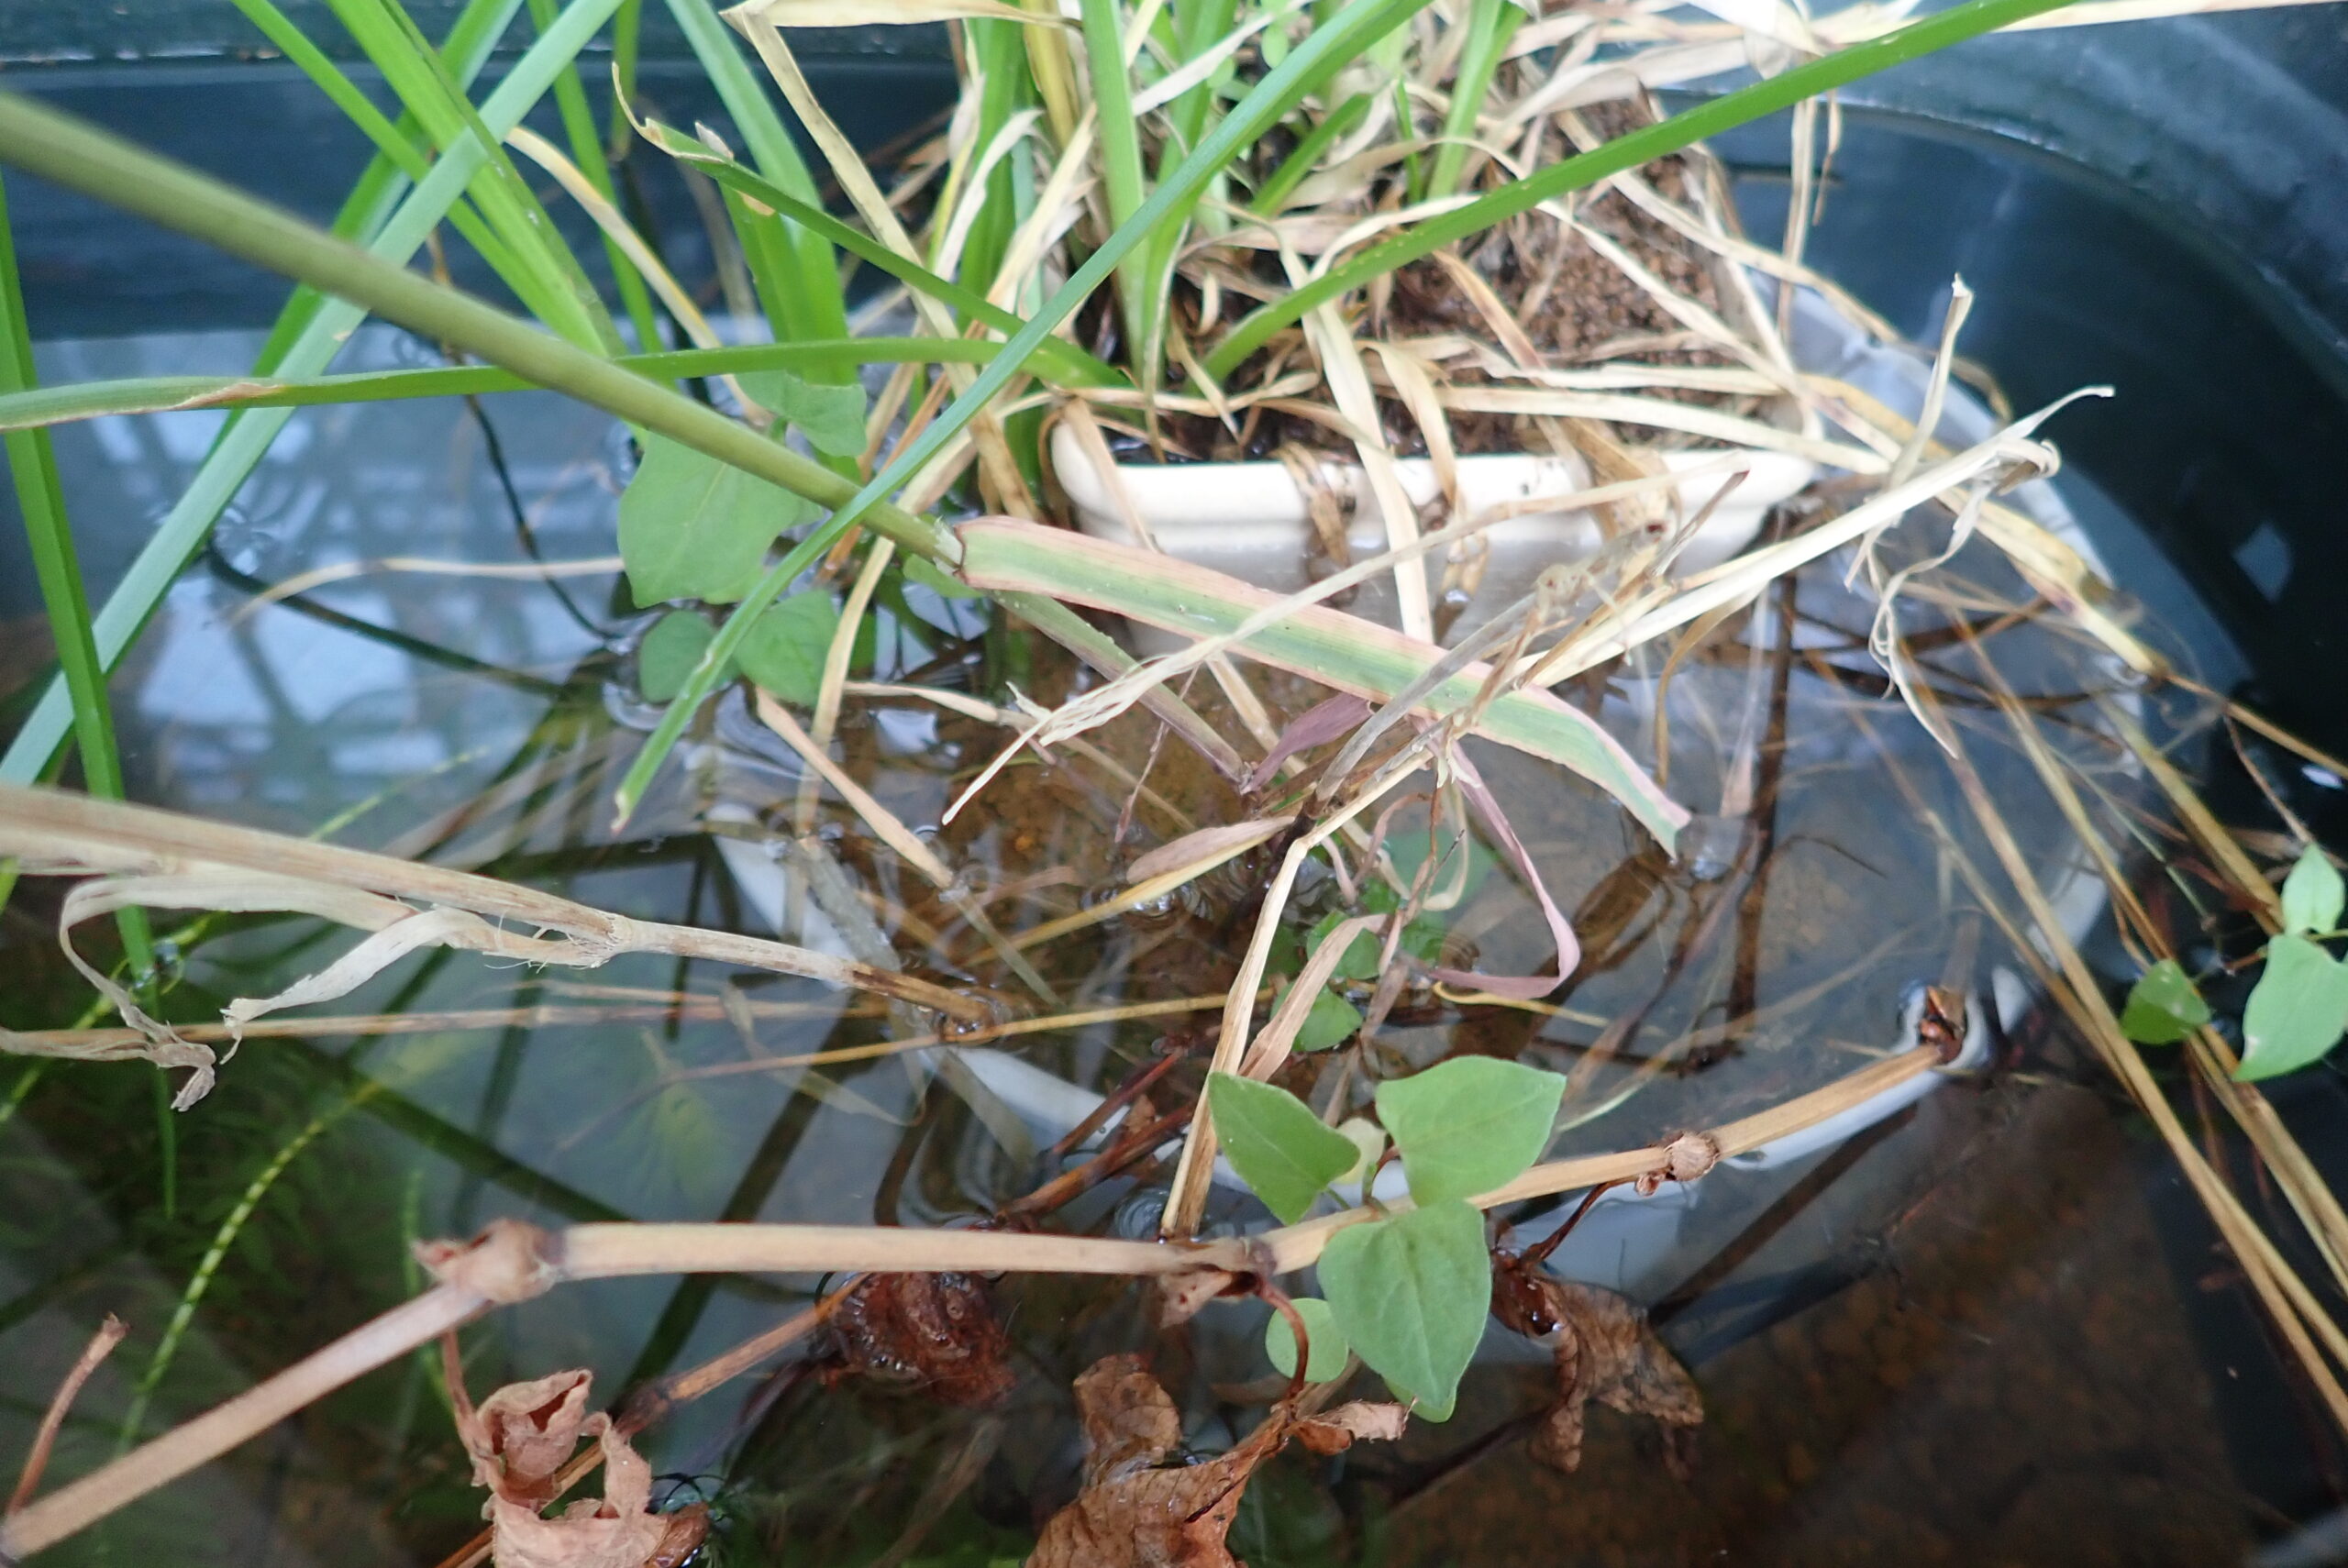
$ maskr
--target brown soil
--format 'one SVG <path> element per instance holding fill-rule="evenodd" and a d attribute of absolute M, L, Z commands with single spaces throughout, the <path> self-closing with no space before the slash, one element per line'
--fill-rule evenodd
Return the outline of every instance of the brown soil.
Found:
<path fill-rule="evenodd" d="M 1623 360 L 1665 365 L 1722 364 L 1718 353 L 1672 345 L 1684 329 L 1651 295 L 1581 238 L 1538 212 L 1495 230 L 1467 257 L 1549 365 L 1560 367 Z M 1717 314 L 1721 305 L 1709 255 L 1680 235 L 1611 190 L 1580 203 L 1581 220 L 1614 239 L 1672 290 Z M 1383 305 L 1357 329 L 1391 339 L 1459 334 L 1501 348 L 1485 316 L 1441 263 L 1431 258 L 1400 269 Z M 1270 410 L 1245 425 L 1237 437 L 1212 419 L 1169 419 L 1167 431 L 1189 455 L 1210 460 L 1262 459 L 1290 443 L 1318 450 L 1350 452 L 1350 445 L 1326 426 L 1301 417 Z M 1552 449 L 1552 438 L 1523 416 L 1462 412 L 1450 418 L 1453 445 L 1463 454 Z M 1626 102 L 1590 106 L 1583 117 L 1602 140 L 1654 122 L 1648 106 Z M 1423 456 L 1426 447 L 1416 422 L 1400 402 L 1380 399 L 1385 435 L 1392 448 L 1402 455 Z M 1677 156 L 1644 165 L 1643 173 L 1665 196 L 1685 203 L 1692 174 L 1688 159 Z M 1657 432 L 1609 425 L 1600 427 L 1616 441 L 1655 441 Z M 1662 390 L 1654 395 L 1712 403 L 1723 401 L 1711 394 Z M 1455 381 L 1482 382 L 1481 370 L 1453 365 Z M 1561 139 L 1550 158 L 1571 154 Z"/>

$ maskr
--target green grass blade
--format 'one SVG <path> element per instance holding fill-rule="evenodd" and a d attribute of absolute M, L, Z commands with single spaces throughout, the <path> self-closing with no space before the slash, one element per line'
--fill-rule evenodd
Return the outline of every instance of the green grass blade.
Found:
<path fill-rule="evenodd" d="M 79 383 L 0 395 L 0 431 L 34 429 L 95 417 L 216 408 L 277 408 L 408 400 L 535 390 L 536 384 L 496 366 L 465 366 L 342 374 L 301 380 L 181 376 Z M 615 362 L 659 381 L 777 369 L 843 379 L 864 364 L 987 363 L 1002 347 L 991 340 L 912 337 L 748 345 L 625 356 Z"/>
<path fill-rule="evenodd" d="M 231 422 L 187 489 L 165 517 L 93 623 L 100 660 L 110 670 L 133 642 L 216 519 L 269 448 L 290 413 L 260 409 Z M 572 0 L 559 23 L 522 54 L 482 108 L 482 117 L 498 134 L 516 124 L 549 86 L 559 65 L 571 60 L 608 18 L 619 0 Z M 368 249 L 374 254 L 404 264 L 460 196 L 484 151 L 469 137 L 449 150 L 382 225 Z M 0 760 L 0 781 L 26 783 L 39 777 L 71 726 L 70 702 L 61 682 L 52 684 Z M 312 312 L 273 363 L 293 378 L 323 372 L 366 312 L 342 300 L 327 300 Z M 520 0 L 486 0 L 466 18 L 509 15 Z M 483 27 L 468 42 L 483 59 L 494 36 Z"/>
<path fill-rule="evenodd" d="M 1359 0 L 1314 32 L 1246 94 L 1125 224 L 1121 225 L 1010 340 L 1004 349 L 920 436 L 902 445 L 886 467 L 803 540 L 737 605 L 679 694 L 665 712 L 618 789 L 618 815 L 626 820 L 700 703 L 709 695 L 759 615 L 830 542 L 904 484 L 988 404 L 1041 344 L 1110 276 L 1118 263 L 1170 223 L 1179 225 L 1213 176 L 1289 109 L 1304 91 L 1419 10 L 1428 0 Z"/>
<path fill-rule="evenodd" d="M 1277 597 L 1206 569 L 1015 520 L 986 519 L 964 526 L 965 579 L 991 591 L 1034 593 L 1105 610 L 1191 636 L 1232 634 Z M 1505 691 L 1486 706 L 1477 731 L 1488 738 L 1569 768 L 1613 795 L 1669 850 L 1687 815 L 1593 719 L 1544 689 Z M 1322 606 L 1313 605 L 1251 635 L 1240 646 L 1249 657 L 1377 701 L 1390 701 L 1422 677 L 1441 652 L 1385 628 Z M 1456 675 L 1426 697 L 1423 711 L 1438 714 L 1458 711 L 1477 701 L 1486 672 L 1477 668 Z"/>
<path fill-rule="evenodd" d="M 443 43 L 441 53 L 459 82 L 469 87 L 485 63 L 522 0 L 467 0 Z M 362 242 L 379 232 L 393 213 L 409 182 L 391 160 L 380 153 L 371 160 L 336 215 L 331 230 L 339 236 Z M 326 303 L 305 286 L 294 290 L 278 316 L 254 364 L 260 374 L 274 370 Z M 404 115 L 395 130 L 401 139 L 412 139 L 421 134 L 412 116 Z M 215 445 L 228 436 L 225 428 Z"/>
<path fill-rule="evenodd" d="M 803 203 L 733 160 L 724 158 L 671 128 L 654 122 L 646 126 L 650 138 L 661 150 L 703 171 L 721 185 L 767 206 L 889 275 L 955 309 L 969 318 L 1017 339 L 1030 323 L 990 303 L 980 293 L 932 272 L 810 204 Z M 1043 334 L 1033 349 L 1036 370 L 1062 384 L 1124 387 L 1131 385 L 1124 374 L 1068 342 Z"/>
<path fill-rule="evenodd" d="M 1288 158 L 1264 182 L 1250 204 L 1251 210 L 1266 217 L 1276 216 L 1290 194 L 1316 169 L 1322 157 L 1339 138 L 1352 130 L 1368 116 L 1372 101 L 1369 93 L 1354 93 L 1304 134 Z"/>
<path fill-rule="evenodd" d="M 1138 125 L 1135 120 L 1124 60 L 1120 7 L 1115 0 L 1081 0 L 1082 36 L 1093 100 L 1102 182 L 1113 229 L 1124 226 L 1147 200 Z M 1152 259 L 1156 247 L 1139 247 L 1132 262 L 1116 270 L 1115 282 L 1128 343 L 1155 348 Z M 1154 369 L 1145 359 L 1136 360 L 1145 386 L 1155 383 Z"/>
<path fill-rule="evenodd" d="M 823 504 L 843 506 L 856 493 L 850 482 L 779 443 L 649 378 L 542 332 L 535 325 L 339 239 L 231 187 L 15 94 L 0 94 L 0 158 L 60 184 L 355 303 L 383 318 L 482 357 L 537 385 L 564 393 Z M 959 550 L 947 530 L 891 505 L 863 508 L 874 527 L 925 555 L 953 561 Z"/>
<path fill-rule="evenodd" d="M 758 76 L 751 72 L 732 34 L 705 0 L 668 0 L 669 7 L 746 143 L 750 157 L 766 180 L 804 205 L 821 209 L 821 195 L 796 145 Z M 845 298 L 832 247 L 837 241 L 793 218 L 790 244 L 798 259 L 792 313 L 775 321 L 776 335 L 805 338 L 835 338 L 847 336 Z"/>
<path fill-rule="evenodd" d="M 1834 89 L 2010 23 L 2060 8 L 2072 0 L 1967 0 L 1874 40 L 1852 46 L 1724 95 L 1492 191 L 1467 204 L 1423 222 L 1258 309 L 1236 325 L 1205 359 L 1205 368 L 1217 381 L 1226 379 L 1276 332 L 1312 310 L 1393 270 L 1548 201 Z"/>
<path fill-rule="evenodd" d="M 554 93 L 574 164 L 602 196 L 616 204 L 616 192 L 600 136 L 575 61 L 565 64 L 556 78 Z M 648 352 L 658 348 L 661 343 L 648 286 L 627 254 L 607 235 L 602 237 L 603 248 L 626 316 L 636 330 L 639 350 Z M 542 35 L 559 17 L 559 0 L 528 0 L 533 25 Z"/>
<path fill-rule="evenodd" d="M 1470 30 L 1456 68 L 1451 99 L 1443 127 L 1444 142 L 1435 151 L 1429 175 L 1427 194 L 1436 197 L 1448 196 L 1456 192 L 1468 150 L 1467 141 L 1476 134 L 1478 115 L 1507 47 L 1526 15 L 1514 0 L 1472 0 L 1468 26 Z"/>
<path fill-rule="evenodd" d="M 93 796 L 121 801 L 124 788 L 104 669 L 99 661 L 57 466 L 46 431 L 9 432 L 5 448 L 72 712 L 86 789 Z M 4 192 L 0 190 L 0 391 L 18 393 L 39 384 Z M 117 921 L 134 984 L 141 983 L 154 965 L 151 936 L 144 910 L 133 907 L 118 911 Z"/>
<path fill-rule="evenodd" d="M 328 0 L 333 9 L 403 102 L 445 153 L 471 137 L 485 151 L 468 188 L 509 259 L 501 277 L 535 315 L 576 343 L 616 354 L 622 348 L 603 306 L 553 223 L 511 161 L 497 133 L 488 128 L 439 56 L 396 0 Z M 575 52 L 560 62 L 555 80 L 571 65 Z"/>
<path fill-rule="evenodd" d="M 376 148 L 380 157 L 411 182 L 425 177 L 430 167 L 429 155 L 404 130 L 388 119 L 316 45 L 268 0 L 234 0 L 239 10 L 342 111 Z M 460 202 L 449 214 L 452 225 L 503 277 L 516 268 L 511 253 L 468 202 Z M 404 116 L 412 127 L 414 116 Z"/>
<path fill-rule="evenodd" d="M 429 164 L 426 153 L 393 124 L 311 39 L 269 0 L 232 0 L 238 8 L 289 61 L 301 70 L 403 174 L 412 180 L 422 178 Z"/>

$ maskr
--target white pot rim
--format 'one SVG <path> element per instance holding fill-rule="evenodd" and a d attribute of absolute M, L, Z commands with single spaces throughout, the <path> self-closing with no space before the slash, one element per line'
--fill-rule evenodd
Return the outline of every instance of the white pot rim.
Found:
<path fill-rule="evenodd" d="M 1129 508 L 1169 554 L 1186 556 L 1194 545 L 1215 554 L 1229 550 L 1300 551 L 1309 543 L 1311 525 L 1308 498 L 1287 465 L 1275 460 L 1167 464 L 1115 462 L 1105 474 L 1073 430 L 1061 424 L 1051 432 L 1051 465 L 1085 533 L 1130 543 Z M 1683 558 L 1693 569 L 1733 556 L 1755 536 L 1767 510 L 1797 493 L 1816 476 L 1817 464 L 1800 457 L 1764 450 L 1650 450 L 1650 455 L 1683 478 L 1675 488 L 1683 514 L 1692 514 L 1714 500 L 1730 476 L 1742 470 L 1743 480 L 1713 507 Z M 1460 508 L 1470 515 L 1545 496 L 1565 497 L 1593 488 L 1589 467 L 1580 458 L 1552 454 L 1506 453 L 1464 456 L 1456 460 Z M 1495 541 L 1542 542 L 1562 561 L 1589 555 L 1604 537 L 1595 518 L 1584 508 L 1522 512 L 1485 530 Z M 1373 547 L 1382 547 L 1383 528 L 1362 466 L 1331 454 L 1319 464 L 1324 483 L 1353 503 L 1354 526 Z M 1445 498 L 1436 463 L 1428 458 L 1395 458 L 1397 475 L 1413 504 L 1424 508 Z"/>

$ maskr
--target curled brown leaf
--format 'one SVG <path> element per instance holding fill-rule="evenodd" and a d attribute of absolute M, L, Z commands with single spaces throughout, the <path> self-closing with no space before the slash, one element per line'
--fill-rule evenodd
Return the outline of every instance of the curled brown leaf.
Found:
<path fill-rule="evenodd" d="M 650 1512 L 650 1467 L 603 1414 L 587 1410 L 592 1375 L 581 1368 L 502 1387 L 475 1408 L 464 1390 L 452 1336 L 442 1342 L 460 1437 L 472 1460 L 475 1482 L 491 1491 L 483 1511 L 492 1525 L 492 1560 L 497 1568 L 675 1568 L 699 1546 L 708 1529 L 707 1509 L 699 1504 L 666 1515 Z M 578 1499 L 551 1518 L 540 1512 L 556 1496 L 560 1473 L 582 1436 L 599 1442 L 604 1476 L 604 1496 Z"/>
<path fill-rule="evenodd" d="M 1325 1455 L 1342 1452 L 1357 1441 L 1397 1441 L 1402 1436 L 1407 1421 L 1407 1408 L 1401 1405 L 1386 1402 L 1353 1401 L 1296 1422 L 1294 1436 L 1311 1451 Z"/>
<path fill-rule="evenodd" d="M 1175 1405 L 1136 1355 L 1106 1357 L 1080 1375 L 1074 1387 L 1087 1445 L 1082 1492 L 1047 1522 L 1026 1568 L 1242 1568 L 1224 1542 L 1251 1474 L 1293 1436 L 1327 1453 L 1356 1441 L 1399 1435 L 1402 1412 L 1396 1407 L 1349 1405 L 1319 1417 L 1300 1418 L 1291 1405 L 1279 1404 L 1246 1439 L 1224 1454 L 1186 1464 L 1180 1462 L 1180 1419 Z"/>
<path fill-rule="evenodd" d="M 1684 1474 L 1689 1439 L 1703 1419 L 1701 1397 L 1691 1375 L 1656 1334 L 1643 1309 L 1612 1291 L 1541 1276 L 1507 1253 L 1496 1256 L 1493 1310 L 1506 1327 L 1536 1337 L 1551 1335 L 1557 1397 L 1530 1445 L 1534 1458 L 1561 1471 L 1572 1473 L 1580 1462 L 1587 1404 L 1594 1399 L 1626 1414 L 1649 1416 L 1665 1427 L 1667 1460 L 1676 1473 Z"/>

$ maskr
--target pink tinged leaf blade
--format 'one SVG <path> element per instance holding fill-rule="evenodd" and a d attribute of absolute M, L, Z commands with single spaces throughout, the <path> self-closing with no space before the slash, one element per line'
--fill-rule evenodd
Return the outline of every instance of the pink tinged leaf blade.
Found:
<path fill-rule="evenodd" d="M 1276 597 L 1234 578 L 1167 557 L 1014 519 L 984 518 L 961 525 L 964 580 L 986 591 L 1038 593 L 1110 612 L 1183 635 L 1202 637 L 1231 632 Z M 1504 692 L 1487 707 L 1477 733 L 1495 742 L 1563 766 L 1614 796 L 1669 851 L 1689 816 L 1595 720 L 1545 690 L 1530 688 Z M 1240 647 L 1248 657 L 1375 701 L 1390 701 L 1443 656 L 1439 648 L 1325 606 L 1310 606 L 1247 639 Z M 1481 663 L 1469 665 L 1428 695 L 1421 708 L 1440 715 L 1472 702 L 1490 672 Z"/>

